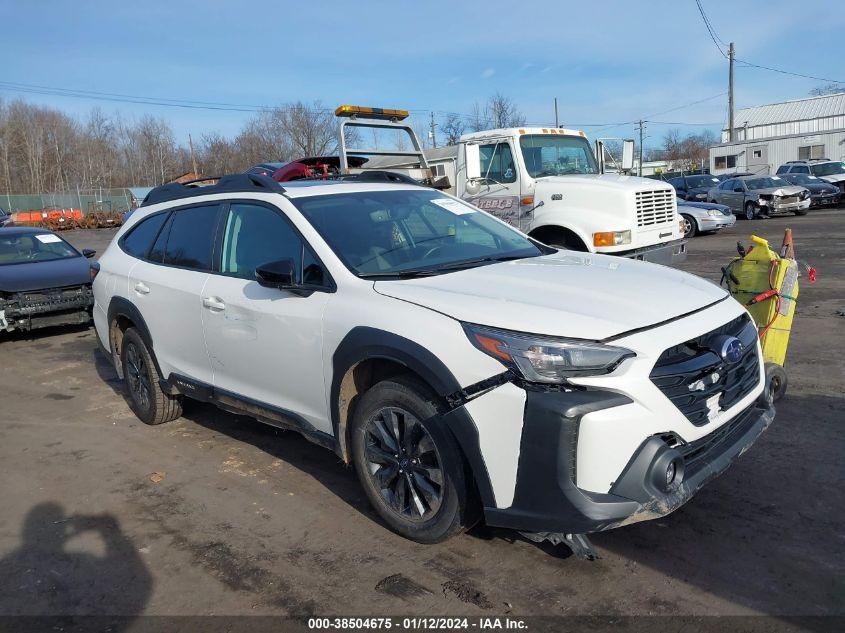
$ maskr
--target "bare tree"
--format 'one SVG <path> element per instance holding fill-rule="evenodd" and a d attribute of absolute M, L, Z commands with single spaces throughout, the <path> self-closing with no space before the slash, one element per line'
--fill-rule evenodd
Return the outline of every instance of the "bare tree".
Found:
<path fill-rule="evenodd" d="M 333 113 L 322 107 L 319 101 L 309 105 L 298 102 L 280 110 L 282 126 L 292 146 L 300 156 L 317 156 L 327 154 L 336 147 L 336 142 Z"/>
<path fill-rule="evenodd" d="M 461 116 L 455 113 L 449 114 L 444 122 L 440 124 L 440 128 L 445 136 L 445 145 L 454 145 L 458 143 L 461 136 L 465 133 L 466 126 Z"/>
<path fill-rule="evenodd" d="M 808 93 L 812 96 L 825 96 L 845 92 L 845 83 L 834 82 L 821 85 L 814 88 Z"/>

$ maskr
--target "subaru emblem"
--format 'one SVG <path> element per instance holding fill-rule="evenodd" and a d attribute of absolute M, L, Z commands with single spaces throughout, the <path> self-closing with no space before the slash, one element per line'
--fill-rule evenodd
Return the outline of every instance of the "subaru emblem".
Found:
<path fill-rule="evenodd" d="M 720 357 L 726 362 L 732 364 L 737 363 L 742 357 L 744 350 L 744 346 L 738 338 L 734 337 L 726 337 L 722 343 L 719 352 Z"/>

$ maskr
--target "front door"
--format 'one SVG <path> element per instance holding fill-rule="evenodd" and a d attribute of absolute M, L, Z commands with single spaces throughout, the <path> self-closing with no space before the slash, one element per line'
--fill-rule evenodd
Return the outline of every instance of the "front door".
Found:
<path fill-rule="evenodd" d="M 285 259 L 293 259 L 297 275 L 311 284 L 326 282 L 324 269 L 280 209 L 252 201 L 231 204 L 227 210 L 223 230 L 219 272 L 210 275 L 202 296 L 202 323 L 217 390 L 296 414 L 319 430 L 331 432 L 322 367 L 322 315 L 331 294 L 319 291 L 303 297 L 290 291 L 260 286 L 255 277 L 255 269 L 262 264 Z"/>
<path fill-rule="evenodd" d="M 480 190 L 474 194 L 464 194 L 467 201 L 517 228 L 520 228 L 520 187 L 518 174 L 510 141 L 504 140 L 494 141 L 479 146 L 481 169 Z"/>

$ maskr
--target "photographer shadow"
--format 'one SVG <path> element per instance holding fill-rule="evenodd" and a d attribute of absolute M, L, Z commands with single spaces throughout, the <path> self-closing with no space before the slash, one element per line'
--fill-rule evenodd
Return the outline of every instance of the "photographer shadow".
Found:
<path fill-rule="evenodd" d="M 0 559 L 0 613 L 6 615 L 46 617 L 55 616 L 116 616 L 109 626 L 112 631 L 125 629 L 144 610 L 152 591 L 152 577 L 133 542 L 122 531 L 116 518 L 109 514 L 82 516 L 67 515 L 58 503 L 46 502 L 33 506 L 24 520 L 20 547 Z"/>

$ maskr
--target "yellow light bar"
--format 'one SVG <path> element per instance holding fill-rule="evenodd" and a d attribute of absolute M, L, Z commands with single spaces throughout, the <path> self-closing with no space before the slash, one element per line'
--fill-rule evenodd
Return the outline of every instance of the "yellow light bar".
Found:
<path fill-rule="evenodd" d="M 409 116 L 409 112 L 405 110 L 380 108 L 375 108 L 347 105 L 341 105 L 335 111 L 335 116 L 340 117 L 348 117 L 359 116 L 370 119 L 399 120 L 403 120 Z"/>

